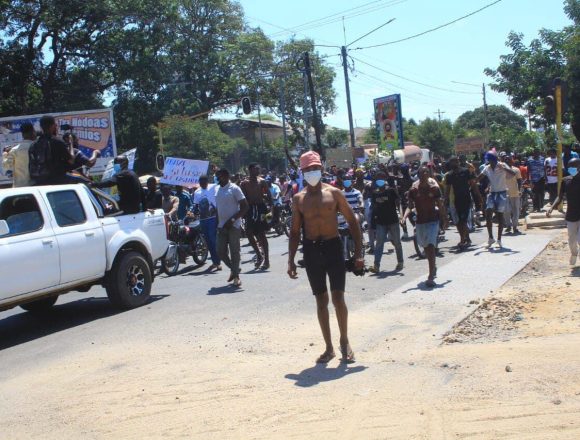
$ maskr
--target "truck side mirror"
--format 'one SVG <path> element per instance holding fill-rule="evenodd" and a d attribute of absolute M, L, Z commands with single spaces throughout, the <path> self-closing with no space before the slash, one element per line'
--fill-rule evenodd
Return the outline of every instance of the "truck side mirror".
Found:
<path fill-rule="evenodd" d="M 8 224 L 5 220 L 0 220 L 0 237 L 7 235 L 11 232 L 10 231 Z"/>
<path fill-rule="evenodd" d="M 157 153 L 156 158 L 156 167 L 158 171 L 162 172 L 164 169 L 165 162 L 165 158 L 163 154 L 161 153 Z"/>

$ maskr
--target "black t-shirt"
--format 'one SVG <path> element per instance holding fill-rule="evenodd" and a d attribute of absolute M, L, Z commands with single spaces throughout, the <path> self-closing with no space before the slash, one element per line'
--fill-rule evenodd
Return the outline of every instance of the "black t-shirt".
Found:
<path fill-rule="evenodd" d="M 93 185 L 99 188 L 104 188 L 111 187 L 116 185 L 119 193 L 119 208 L 124 211 L 125 214 L 134 214 L 140 212 L 143 199 L 143 191 L 138 178 L 137 174 L 130 170 L 123 170 L 109 179 Z"/>
<path fill-rule="evenodd" d="M 575 175 L 574 177 L 570 176 L 566 177 L 563 180 L 564 190 L 566 195 L 567 205 L 567 211 L 565 217 L 566 221 L 573 222 L 580 221 L 580 174 Z"/>
<path fill-rule="evenodd" d="M 68 160 L 71 158 L 69 146 L 60 139 L 55 137 L 50 137 L 49 139 L 51 163 L 50 165 L 51 175 L 44 184 L 48 185 L 57 184 L 68 183 L 66 179 L 66 175 L 70 170 L 71 165 Z"/>
<path fill-rule="evenodd" d="M 373 191 L 371 196 L 372 204 L 372 223 L 376 225 L 391 225 L 399 222 L 399 217 L 397 211 L 397 202 L 399 198 L 396 190 L 392 187 L 384 187 L 382 188 L 378 188 Z"/>
<path fill-rule="evenodd" d="M 449 171 L 446 175 L 445 179 L 447 184 L 452 186 L 454 193 L 456 203 L 469 203 L 470 199 L 470 181 L 475 179 L 475 176 L 468 169 L 464 168 L 460 168 L 456 170 Z"/>
<path fill-rule="evenodd" d="M 160 191 L 154 191 L 154 192 L 147 190 L 145 197 L 145 208 L 148 209 L 161 209 L 162 207 L 162 197 L 163 197 Z"/>

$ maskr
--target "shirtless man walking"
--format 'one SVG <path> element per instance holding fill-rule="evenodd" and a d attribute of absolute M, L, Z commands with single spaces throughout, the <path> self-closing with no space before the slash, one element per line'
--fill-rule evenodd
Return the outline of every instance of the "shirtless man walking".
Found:
<path fill-rule="evenodd" d="M 320 156 L 315 152 L 309 151 L 300 157 L 300 165 L 307 187 L 293 198 L 293 214 L 289 245 L 288 275 L 293 279 L 297 279 L 297 268 L 294 260 L 299 245 L 302 228 L 304 228 L 303 248 L 304 252 L 304 262 L 309 282 L 317 303 L 317 315 L 326 347 L 325 352 L 317 359 L 317 363 L 326 363 L 335 357 L 334 347 L 332 343 L 328 309 L 329 297 L 326 279 L 328 274 L 332 299 L 336 312 L 340 334 L 340 348 L 343 362 L 354 362 L 354 354 L 350 346 L 347 332 L 348 312 L 344 297 L 346 269 L 342 251 L 342 243 L 339 236 L 337 214 L 341 213 L 347 220 L 355 245 L 355 269 L 362 269 L 364 265 L 360 227 L 353 212 L 341 190 L 330 185 L 321 183 L 322 167 Z"/>
<path fill-rule="evenodd" d="M 240 186 L 249 204 L 249 210 L 246 216 L 246 231 L 249 242 L 256 253 L 256 257 L 255 268 L 265 270 L 270 267 L 269 254 L 269 245 L 266 237 L 266 233 L 268 226 L 266 219 L 266 215 L 269 211 L 266 202 L 271 200 L 270 192 L 266 180 L 259 177 L 260 173 L 260 166 L 255 163 L 249 165 L 248 169 L 249 173 L 249 178 L 243 181 Z"/>

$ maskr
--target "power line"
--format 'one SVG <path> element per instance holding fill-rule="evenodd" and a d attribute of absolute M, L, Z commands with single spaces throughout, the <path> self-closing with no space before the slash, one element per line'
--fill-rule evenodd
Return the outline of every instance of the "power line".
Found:
<path fill-rule="evenodd" d="M 451 25 L 474 15 L 499 3 L 504 0 L 497 0 L 475 11 L 446 23 L 431 29 L 422 32 L 405 38 L 384 43 L 380 44 L 363 47 L 354 48 L 351 50 L 362 50 L 372 48 L 381 47 L 402 42 L 410 40 L 427 34 L 433 32 Z"/>
<path fill-rule="evenodd" d="M 385 4 L 383 3 L 387 0 L 377 0 L 339 12 L 314 20 L 312 20 L 297 26 L 286 28 L 281 32 L 276 32 L 268 36 L 273 37 L 282 35 L 285 33 L 291 33 L 308 30 L 335 23 L 345 19 L 345 20 L 368 14 L 389 7 L 408 1 L 409 0 L 390 0 Z"/>
<path fill-rule="evenodd" d="M 471 92 L 459 91 L 440 87 L 434 86 L 428 84 L 413 80 L 397 74 L 388 71 L 379 67 L 378 67 L 354 57 L 351 57 L 355 60 L 363 64 L 390 75 L 419 85 L 437 90 L 453 93 L 471 95 L 479 95 L 479 93 Z"/>

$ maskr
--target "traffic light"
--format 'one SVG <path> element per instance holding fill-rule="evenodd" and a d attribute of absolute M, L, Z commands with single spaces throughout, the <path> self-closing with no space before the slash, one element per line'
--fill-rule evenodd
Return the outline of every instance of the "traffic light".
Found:
<path fill-rule="evenodd" d="M 156 158 L 156 166 L 157 170 L 161 172 L 164 170 L 165 160 L 164 154 L 160 153 L 157 153 Z"/>
<path fill-rule="evenodd" d="M 251 114 L 252 112 L 252 105 L 251 101 L 249 97 L 243 97 L 241 101 L 243 113 L 247 115 Z"/>

